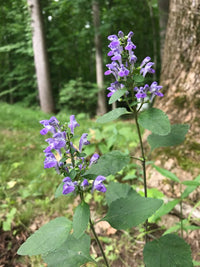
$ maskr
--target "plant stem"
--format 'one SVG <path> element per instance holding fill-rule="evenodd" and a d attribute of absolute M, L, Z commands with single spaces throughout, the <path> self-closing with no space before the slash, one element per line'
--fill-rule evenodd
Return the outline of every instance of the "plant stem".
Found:
<path fill-rule="evenodd" d="M 106 266 L 109 267 L 109 266 L 106 256 L 99 240 L 94 228 L 93 224 L 91 220 L 91 217 L 89 221 L 90 221 L 90 226 L 96 241 L 100 249 L 105 262 Z"/>
<path fill-rule="evenodd" d="M 147 198 L 147 189 L 146 172 L 146 162 L 144 150 L 142 139 L 140 128 L 138 121 L 138 112 L 136 111 L 134 112 L 136 125 L 137 129 L 137 132 L 139 137 L 140 147 L 142 155 L 142 161 L 141 159 L 143 171 L 144 192 L 145 198 Z M 145 222 L 144 226 L 145 228 L 145 243 L 149 242 L 148 241 L 147 231 L 148 229 L 148 218 Z"/>
<path fill-rule="evenodd" d="M 181 219 L 180 217 L 181 229 L 181 236 L 183 239 L 183 204 L 182 206 L 183 201 L 182 196 L 181 197 L 180 206 Z M 181 195 L 182 195 L 182 185 L 180 182 L 180 187 Z"/>

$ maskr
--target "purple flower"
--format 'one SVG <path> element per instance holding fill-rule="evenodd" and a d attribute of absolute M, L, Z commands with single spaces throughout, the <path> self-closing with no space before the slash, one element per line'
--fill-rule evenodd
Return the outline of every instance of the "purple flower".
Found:
<path fill-rule="evenodd" d="M 143 98 L 147 97 L 147 90 L 149 89 L 149 85 L 146 84 L 144 87 L 139 87 L 139 88 L 137 87 L 133 88 L 135 89 L 133 90 L 137 92 L 135 96 L 138 98 Z"/>
<path fill-rule="evenodd" d="M 82 186 L 83 190 L 85 190 L 87 186 L 88 188 L 89 184 L 87 180 L 88 179 L 84 179 L 82 183 L 81 184 L 81 188 Z"/>
<path fill-rule="evenodd" d="M 121 64 L 118 74 L 120 77 L 128 76 L 129 72 L 130 71 L 126 68 L 125 68 L 123 64 Z"/>
<path fill-rule="evenodd" d="M 43 135 L 46 135 L 49 131 L 53 133 L 54 135 L 57 131 L 56 128 L 59 128 L 59 122 L 56 118 L 56 116 L 55 118 L 54 116 L 49 119 L 51 120 L 43 120 L 39 122 L 45 127 L 39 132 Z"/>
<path fill-rule="evenodd" d="M 80 139 L 79 144 L 79 150 L 81 153 L 83 145 L 87 145 L 91 143 L 87 140 L 88 133 L 87 135 L 87 133 L 83 133 Z"/>
<path fill-rule="evenodd" d="M 44 161 L 44 168 L 48 168 L 57 167 L 58 163 L 53 153 L 51 152 L 49 152 L 45 154 L 46 157 Z"/>
<path fill-rule="evenodd" d="M 95 163 L 96 163 L 99 158 L 99 156 L 96 152 L 95 155 L 94 153 L 92 157 L 91 157 L 89 166 L 90 166 Z"/>
<path fill-rule="evenodd" d="M 97 176 L 93 183 L 92 190 L 92 192 L 95 190 L 105 193 L 106 192 L 106 188 L 105 186 L 102 182 L 107 179 L 105 178 L 107 177 L 101 176 Z"/>
<path fill-rule="evenodd" d="M 151 58 L 149 56 L 145 58 L 142 62 L 140 66 L 142 68 L 145 64 L 151 60 Z"/>
<path fill-rule="evenodd" d="M 76 187 L 77 183 L 76 181 L 74 182 L 73 183 L 70 177 L 65 177 L 63 180 L 64 184 L 63 185 L 63 194 L 68 194 L 74 191 L 75 189 L 75 185 Z"/>
<path fill-rule="evenodd" d="M 81 126 L 76 122 L 75 115 L 71 115 L 70 118 L 70 124 L 69 122 L 68 126 L 70 129 L 72 134 L 74 134 L 74 128 L 75 128 L 79 126 Z"/>
<path fill-rule="evenodd" d="M 163 86 L 159 86 L 155 80 L 151 85 L 149 89 L 149 90 L 151 93 L 152 94 L 151 99 L 152 100 L 155 95 L 157 95 L 161 97 L 163 97 L 163 94 L 160 92 L 159 91 L 162 87 Z"/>
<path fill-rule="evenodd" d="M 122 38 L 124 37 L 124 33 L 121 31 L 119 31 L 118 34 L 119 37 Z"/>

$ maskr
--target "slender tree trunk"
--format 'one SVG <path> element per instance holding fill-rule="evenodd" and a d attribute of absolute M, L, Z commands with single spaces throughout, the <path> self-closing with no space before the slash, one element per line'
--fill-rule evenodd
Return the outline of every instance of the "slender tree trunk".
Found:
<path fill-rule="evenodd" d="M 47 113 L 54 112 L 55 110 L 50 80 L 48 61 L 45 42 L 44 31 L 43 26 L 42 15 L 40 5 L 40 1 L 38 0 L 27 0 L 30 9 L 32 24 L 32 28 L 33 32 L 32 36 L 34 56 L 35 65 L 39 95 L 41 110 Z"/>
<path fill-rule="evenodd" d="M 97 1 L 93 1 L 92 7 L 93 11 L 93 18 L 95 33 L 95 39 L 96 59 L 96 79 L 99 90 L 98 91 L 98 96 L 97 111 L 97 115 L 101 115 L 105 113 L 107 113 L 106 112 L 105 91 L 103 87 L 104 80 L 103 67 L 102 45 L 101 39 L 100 28 L 100 11 L 99 4 Z"/>
<path fill-rule="evenodd" d="M 162 58 L 164 50 L 164 44 L 166 31 L 168 19 L 169 7 L 169 0 L 160 0 L 158 1 L 159 9 L 159 17 L 160 35 L 160 57 L 162 61 Z"/>

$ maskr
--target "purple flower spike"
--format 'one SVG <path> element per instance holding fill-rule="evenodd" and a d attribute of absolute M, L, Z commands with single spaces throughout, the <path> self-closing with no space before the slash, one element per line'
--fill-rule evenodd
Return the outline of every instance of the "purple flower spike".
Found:
<path fill-rule="evenodd" d="M 56 118 L 56 116 L 55 118 L 54 116 L 49 119 L 51 120 L 43 120 L 39 122 L 45 127 L 40 131 L 41 136 L 42 135 L 46 135 L 49 131 L 54 134 L 57 132 L 56 129 L 57 128 L 59 128 L 59 122 Z"/>
<path fill-rule="evenodd" d="M 87 140 L 88 133 L 87 135 L 87 133 L 83 133 L 80 139 L 79 146 L 79 150 L 81 153 L 83 145 L 87 145 L 91 143 Z"/>
<path fill-rule="evenodd" d="M 107 177 L 101 176 L 97 176 L 93 183 L 92 190 L 92 192 L 95 190 L 105 193 L 106 191 L 107 190 L 105 186 L 102 182 L 107 179 L 105 178 Z"/>
<path fill-rule="evenodd" d="M 75 115 L 71 115 L 70 118 L 70 124 L 69 122 L 68 126 L 70 129 L 72 134 L 74 134 L 74 128 L 78 127 L 79 126 L 80 126 L 77 122 L 75 118 Z"/>
<path fill-rule="evenodd" d="M 64 183 L 63 188 L 63 194 L 68 194 L 74 191 L 75 189 L 76 184 L 77 186 L 77 182 L 72 182 L 71 178 L 69 177 L 65 177 L 63 180 Z"/>

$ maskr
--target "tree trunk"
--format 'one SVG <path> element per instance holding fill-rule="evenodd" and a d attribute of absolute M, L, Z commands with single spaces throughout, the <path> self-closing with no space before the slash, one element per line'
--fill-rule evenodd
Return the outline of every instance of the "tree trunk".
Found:
<path fill-rule="evenodd" d="M 98 91 L 98 96 L 97 111 L 97 115 L 101 115 L 105 113 L 107 113 L 106 112 L 105 91 L 103 87 L 104 80 L 103 67 L 102 47 L 101 37 L 100 30 L 100 11 L 99 4 L 97 1 L 93 1 L 92 7 L 93 11 L 93 18 L 95 33 L 95 39 L 96 59 L 96 79 L 99 90 Z"/>
<path fill-rule="evenodd" d="M 164 49 L 164 44 L 166 31 L 168 19 L 169 7 L 169 0 L 160 0 L 158 1 L 159 9 L 159 17 L 160 35 L 160 56 L 161 60 L 162 60 Z"/>
<path fill-rule="evenodd" d="M 32 36 L 34 56 L 35 65 L 39 95 L 41 110 L 47 113 L 54 112 L 55 110 L 50 80 L 48 61 L 45 42 L 44 31 L 43 26 L 42 15 L 40 5 L 40 1 L 38 0 L 27 0 L 30 9 L 31 17 L 32 23 L 31 21 L 33 33 Z"/>
<path fill-rule="evenodd" d="M 157 106 L 162 108 L 169 116 L 172 123 L 190 123 L 190 133 L 198 144 L 200 146 L 199 134 L 200 126 L 200 114 L 199 110 L 200 106 L 200 77 L 199 73 L 200 65 L 200 21 L 199 16 L 200 0 L 171 0 L 170 5 L 170 11 L 166 36 L 162 66 L 161 77 L 161 83 L 164 87 L 164 97 L 160 100 L 157 99 Z"/>

